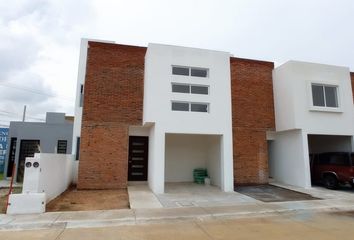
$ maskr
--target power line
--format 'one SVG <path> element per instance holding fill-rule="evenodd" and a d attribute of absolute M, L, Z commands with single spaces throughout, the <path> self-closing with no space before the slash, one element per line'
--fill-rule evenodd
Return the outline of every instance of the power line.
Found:
<path fill-rule="evenodd" d="M 19 117 L 23 116 L 20 114 L 11 112 L 3 110 L 0 109 L 0 115 L 5 116 L 7 115 L 5 114 Z M 36 120 L 45 121 L 45 119 L 41 118 L 34 117 L 33 115 L 26 115 L 26 118 Z"/>
<path fill-rule="evenodd" d="M 54 98 L 59 98 L 70 102 L 74 101 L 74 99 L 63 96 L 58 95 L 54 95 L 46 93 L 43 92 L 35 89 L 29 88 L 24 87 L 9 83 L 1 83 L 0 81 L 0 85 L 2 85 L 4 87 L 12 88 L 24 91 L 27 91 L 32 93 L 46 96 Z"/>

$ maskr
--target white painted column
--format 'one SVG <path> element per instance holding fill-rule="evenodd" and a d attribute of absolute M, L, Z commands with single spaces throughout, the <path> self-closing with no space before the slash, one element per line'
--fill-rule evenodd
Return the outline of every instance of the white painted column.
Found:
<path fill-rule="evenodd" d="M 287 184 L 300 187 L 307 188 L 311 188 L 311 179 L 310 172 L 309 155 L 308 146 L 307 133 L 301 130 L 292 130 L 290 131 L 276 132 L 276 137 L 270 148 L 271 152 L 270 153 L 272 160 L 270 160 L 273 177 L 276 181 Z"/>
<path fill-rule="evenodd" d="M 149 144 L 149 148 L 148 171 L 148 183 L 150 188 L 155 194 L 164 193 L 165 159 L 165 132 L 155 126 L 151 127 L 150 133 Z"/>
<path fill-rule="evenodd" d="M 234 191 L 234 186 L 233 165 L 233 151 L 232 138 L 231 134 L 224 134 L 221 138 L 220 143 L 221 155 L 221 159 L 222 183 L 221 187 L 223 191 L 228 192 L 230 192 Z"/>
<path fill-rule="evenodd" d="M 304 178 L 304 187 L 306 188 L 310 188 L 312 187 L 311 178 L 310 166 L 309 159 L 309 149 L 308 140 L 308 136 L 307 132 L 301 131 L 302 143 L 303 154 Z"/>

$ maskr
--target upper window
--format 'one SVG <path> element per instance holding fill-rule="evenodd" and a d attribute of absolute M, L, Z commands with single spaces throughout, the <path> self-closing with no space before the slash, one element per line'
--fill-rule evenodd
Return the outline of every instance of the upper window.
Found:
<path fill-rule="evenodd" d="M 191 68 L 191 76 L 200 77 L 207 77 L 208 73 L 208 70 L 206 69 L 195 68 Z"/>
<path fill-rule="evenodd" d="M 172 69 L 172 74 L 175 75 L 182 75 L 189 76 L 189 68 L 187 67 L 181 67 L 173 66 Z"/>
<path fill-rule="evenodd" d="M 172 86 L 172 92 L 183 93 L 190 93 L 190 85 L 182 84 L 177 84 L 173 83 Z"/>
<path fill-rule="evenodd" d="M 181 111 L 202 112 L 209 112 L 209 103 L 202 103 L 184 102 L 172 101 L 171 104 L 171 110 L 174 111 Z"/>
<path fill-rule="evenodd" d="M 209 86 L 195 85 L 186 84 L 178 83 L 172 83 L 172 92 L 179 93 L 188 93 L 197 94 L 208 95 L 209 93 Z"/>
<path fill-rule="evenodd" d="M 205 68 L 186 67 L 177 66 L 172 66 L 172 74 L 175 75 L 191 76 L 196 77 L 201 77 L 205 78 L 209 76 L 208 75 L 209 70 Z"/>
<path fill-rule="evenodd" d="M 338 106 L 337 86 L 324 85 L 318 84 L 312 84 L 312 94 L 313 106 L 320 107 L 326 107 L 337 108 Z"/>

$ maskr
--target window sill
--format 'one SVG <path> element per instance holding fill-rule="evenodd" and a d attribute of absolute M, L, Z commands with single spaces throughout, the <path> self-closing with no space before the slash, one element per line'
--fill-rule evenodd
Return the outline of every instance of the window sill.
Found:
<path fill-rule="evenodd" d="M 338 108 L 324 107 L 311 106 L 309 110 L 311 111 L 318 112 L 326 112 L 339 113 L 343 113 L 342 109 L 339 106 Z"/>

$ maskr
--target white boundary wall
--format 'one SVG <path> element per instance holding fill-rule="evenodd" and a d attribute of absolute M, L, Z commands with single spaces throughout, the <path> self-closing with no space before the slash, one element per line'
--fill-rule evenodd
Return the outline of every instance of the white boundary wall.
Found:
<path fill-rule="evenodd" d="M 66 190 L 73 181 L 73 172 L 74 156 L 66 154 L 50 154 L 40 153 L 42 154 L 37 154 L 32 158 L 26 158 L 26 163 L 30 162 L 32 167 L 25 167 L 23 189 L 21 194 L 10 194 L 10 204 L 7 214 L 18 214 L 37 213 L 41 213 L 45 211 L 45 204 L 59 195 Z M 35 168 L 33 163 L 38 163 L 39 167 Z"/>

